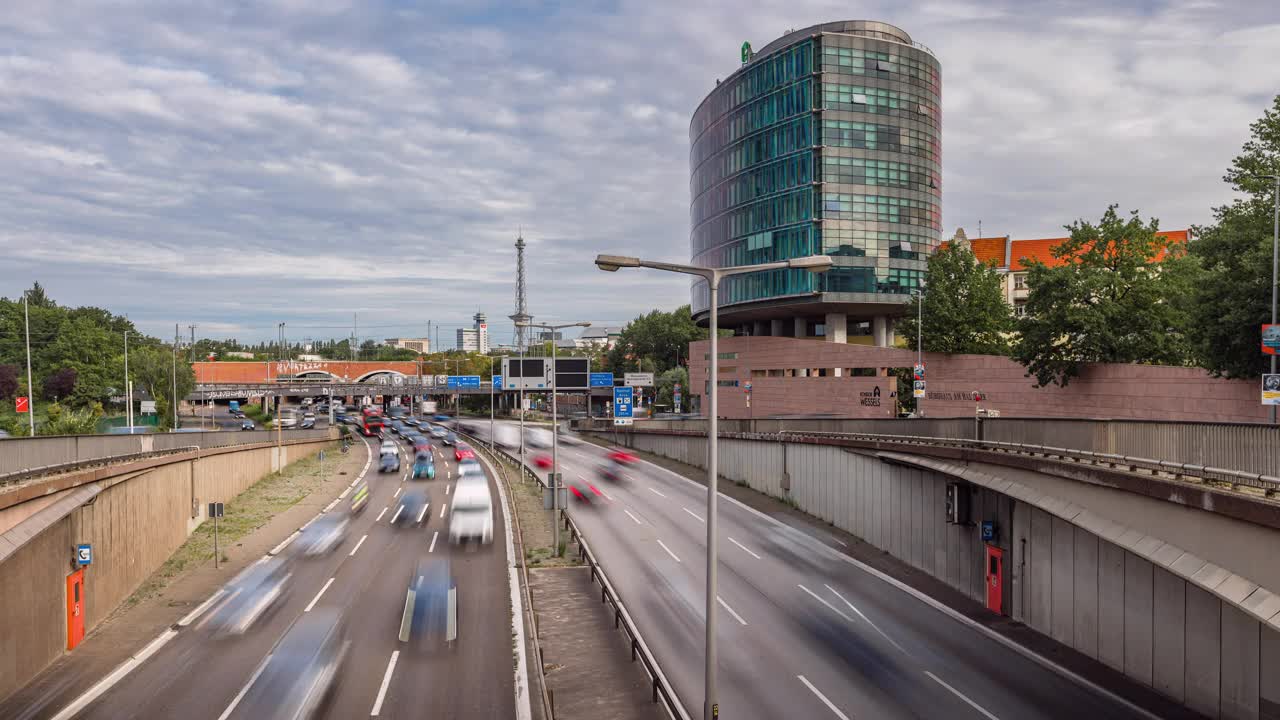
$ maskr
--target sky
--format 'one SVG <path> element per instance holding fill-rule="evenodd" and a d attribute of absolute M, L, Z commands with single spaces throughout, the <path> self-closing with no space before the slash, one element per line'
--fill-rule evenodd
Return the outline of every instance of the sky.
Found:
<path fill-rule="evenodd" d="M 943 65 L 943 235 L 955 233 L 1054 238 L 1072 219 L 1097 219 L 1111 202 L 1177 229 L 1211 220 L 1211 208 L 1232 198 L 1221 176 L 1280 86 L 1280 4 L 1247 0 L 988 1 L 984 2 L 672 0 L 542 3 L 523 0 L 216 0 L 116 0 L 93 3 L 64 0 L 0 15 L 0 296 L 15 297 L 37 280 L 59 304 L 109 307 L 159 337 L 195 323 L 198 337 L 271 339 L 282 321 L 290 339 L 346 337 L 357 315 L 362 339 L 424 335 L 428 319 L 440 326 L 445 348 L 478 309 L 489 315 L 494 342 L 511 342 L 517 231 L 526 237 L 529 311 L 541 322 L 620 325 L 638 314 L 688 303 L 687 280 L 648 270 L 603 274 L 591 262 L 600 251 L 688 262 L 688 120 L 705 93 L 737 67 L 742 40 L 761 47 L 790 29 L 843 18 L 892 22 L 932 49 Z"/>

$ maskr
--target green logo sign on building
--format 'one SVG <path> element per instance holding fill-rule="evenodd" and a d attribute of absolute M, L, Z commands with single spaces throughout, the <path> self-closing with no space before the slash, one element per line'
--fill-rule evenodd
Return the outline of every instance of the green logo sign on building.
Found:
<path fill-rule="evenodd" d="M 741 60 L 744 64 L 750 61 L 752 54 L 752 49 L 750 43 L 746 41 L 744 41 L 741 47 Z"/>

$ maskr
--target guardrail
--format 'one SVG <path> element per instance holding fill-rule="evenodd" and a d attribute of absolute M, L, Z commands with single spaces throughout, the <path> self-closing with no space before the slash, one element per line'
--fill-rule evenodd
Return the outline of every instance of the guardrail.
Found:
<path fill-rule="evenodd" d="M 107 456 L 38 467 L 0 475 L 0 487 L 33 478 L 53 474 L 59 474 L 99 466 L 103 466 L 188 452 L 194 450 L 198 452 L 201 448 L 197 446 L 185 446 L 183 447 L 119 455 Z"/>
<path fill-rule="evenodd" d="M 644 641 L 637 627 L 607 576 L 603 567 L 590 549 L 585 537 L 569 515 L 564 513 L 565 528 L 570 532 L 570 539 L 578 543 L 580 557 L 590 568 L 592 580 L 601 585 L 601 601 L 610 603 L 614 607 L 615 627 L 625 631 L 630 641 L 632 661 L 640 659 L 651 680 L 653 702 L 662 704 L 673 720 L 692 720 L 677 696 L 673 686 L 662 671 L 656 659 Z M 508 452 L 484 443 L 491 453 L 504 456 L 544 490 L 547 486 L 537 473 Z M 473 446 L 482 444 L 473 441 Z"/>
<path fill-rule="evenodd" d="M 923 436 L 860 433 L 814 432 L 743 433 L 719 433 L 720 438 L 771 441 L 796 441 L 836 439 L 905 446 L 950 447 L 1043 458 L 1065 463 L 1084 464 L 1147 474 L 1153 477 L 1183 481 L 1196 479 L 1228 485 L 1234 490 L 1245 488 L 1262 491 L 1268 497 L 1280 497 L 1280 477 L 1256 473 L 1148 458 L 1032 444 Z M 656 434 L 706 436 L 702 432 L 678 430 L 652 430 Z"/>

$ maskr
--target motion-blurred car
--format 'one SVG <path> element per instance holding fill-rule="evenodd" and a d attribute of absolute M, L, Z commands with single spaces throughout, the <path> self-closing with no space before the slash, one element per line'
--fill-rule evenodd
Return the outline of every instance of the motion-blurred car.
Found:
<path fill-rule="evenodd" d="M 437 414 L 433 416 L 433 420 L 440 422 L 446 422 L 452 419 L 448 414 Z"/>
<path fill-rule="evenodd" d="M 404 418 L 404 423 L 415 428 L 419 426 L 420 422 L 417 418 L 411 417 L 407 417 L 409 418 Z"/>
<path fill-rule="evenodd" d="M 449 530 L 451 543 L 459 544 L 473 541 L 488 545 L 493 540 L 493 514 L 492 501 L 487 482 L 481 477 L 466 477 L 458 482 L 453 495 Z"/>
<path fill-rule="evenodd" d="M 437 557 L 419 561 L 409 580 L 405 606 L 402 616 L 399 640 L 406 643 L 411 642 L 418 650 L 431 651 L 443 645 L 450 646 L 457 638 L 457 589 L 452 577 L 448 560 Z"/>
<path fill-rule="evenodd" d="M 474 476 L 478 476 L 483 477 L 484 473 L 479 462 L 473 458 L 467 458 L 458 462 L 458 474 L 459 478 Z"/>
<path fill-rule="evenodd" d="M 276 556 L 251 566 L 228 585 L 226 595 L 210 614 L 204 625 L 213 633 L 221 635 L 239 635 L 248 631 L 255 622 L 280 604 L 284 598 L 288 580 L 291 575 L 284 557 Z"/>
<path fill-rule="evenodd" d="M 256 429 L 254 422 L 246 419 L 241 422 L 241 431 L 250 431 Z"/>
<path fill-rule="evenodd" d="M 358 513 L 364 510 L 368 503 L 369 495 L 367 482 L 363 482 L 356 490 L 352 496 L 351 505 L 351 513 Z"/>
<path fill-rule="evenodd" d="M 398 451 L 396 452 L 383 452 L 380 456 L 378 471 L 380 473 L 388 472 L 395 473 L 400 472 L 400 456 Z"/>
<path fill-rule="evenodd" d="M 439 439 L 443 440 L 448 434 L 447 430 L 441 426 L 437 425 L 431 425 L 429 429 L 429 436 L 434 439 Z"/>
<path fill-rule="evenodd" d="M 454 449 L 455 460 L 460 462 L 467 459 L 475 459 L 475 454 L 473 449 L 465 443 L 458 443 Z"/>
<path fill-rule="evenodd" d="M 537 448 L 547 448 L 551 447 L 553 439 L 551 431 L 541 428 L 529 428 L 526 433 L 526 441 L 528 445 Z"/>
<path fill-rule="evenodd" d="M 315 418 L 304 418 L 299 425 L 299 429 L 311 429 L 315 428 L 316 422 Z"/>
<path fill-rule="evenodd" d="M 541 469 L 550 469 L 553 464 L 553 458 L 549 455 L 544 453 L 536 456 L 533 459 L 534 464 Z"/>
<path fill-rule="evenodd" d="M 403 423 L 399 420 L 390 420 L 389 426 L 392 432 L 398 435 L 403 433 L 405 427 Z"/>
<path fill-rule="evenodd" d="M 430 480 L 435 478 L 435 471 L 433 455 L 430 451 L 418 451 L 415 455 L 412 476 L 413 479 L 426 479 Z"/>
<path fill-rule="evenodd" d="M 429 497 L 425 490 L 412 489 L 401 494 L 395 512 L 390 521 L 393 526 L 403 527 L 425 525 L 428 518 L 430 504 Z"/>
<path fill-rule="evenodd" d="M 253 675 L 253 683 L 230 717 L 257 720 L 303 720 L 321 716 L 338 680 L 351 645 L 340 608 L 321 606 L 299 616 L 273 648 L 258 670 Z"/>
<path fill-rule="evenodd" d="M 442 440 L 443 444 L 448 445 L 454 445 L 459 443 L 459 439 L 455 433 L 447 430 Z"/>
<path fill-rule="evenodd" d="M 413 441 L 413 447 L 415 452 L 432 452 L 432 447 L 429 441 L 424 437 L 418 434 Z"/>
<path fill-rule="evenodd" d="M 314 556 L 328 553 L 341 544 L 345 537 L 349 526 L 349 520 L 345 515 L 334 513 L 323 513 L 303 529 L 297 541 L 300 551 L 305 555 Z"/>
<path fill-rule="evenodd" d="M 629 465 L 638 462 L 638 457 L 620 448 L 613 448 L 608 452 L 606 457 L 613 462 L 624 465 Z"/>
<path fill-rule="evenodd" d="M 575 477 L 566 481 L 567 488 L 575 500 L 588 504 L 603 500 L 604 498 L 603 493 L 593 484 L 580 477 Z"/>

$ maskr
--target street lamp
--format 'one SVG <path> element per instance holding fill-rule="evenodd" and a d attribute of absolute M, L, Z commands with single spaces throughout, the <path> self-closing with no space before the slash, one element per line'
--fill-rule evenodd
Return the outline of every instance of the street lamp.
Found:
<path fill-rule="evenodd" d="M 718 291 L 721 279 L 730 276 L 779 269 L 804 269 L 816 274 L 829 270 L 833 263 L 831 257 L 822 255 L 809 256 L 762 264 L 721 268 L 710 268 L 643 260 L 626 256 L 598 255 L 595 262 L 601 270 L 615 272 L 621 268 L 643 267 L 698 276 L 707 281 L 709 292 L 709 326 L 710 344 L 709 363 L 708 466 L 707 525 L 706 613 L 704 717 L 709 720 L 718 716 L 715 639 L 716 617 L 718 541 L 717 535 L 718 421 Z"/>
<path fill-rule="evenodd" d="M 590 322 L 579 322 L 556 325 L 517 322 L 516 327 L 540 328 L 551 332 L 552 342 L 552 381 L 551 385 L 552 401 L 553 438 L 552 449 L 552 499 L 553 519 L 555 526 L 555 555 L 560 557 L 560 525 L 559 508 L 560 483 L 558 469 L 558 440 L 556 346 L 555 336 L 557 331 L 573 327 L 590 327 Z M 522 385 L 523 383 L 523 363 L 522 365 Z"/>
<path fill-rule="evenodd" d="M 1271 180 L 1275 183 L 1273 226 L 1273 256 L 1271 286 L 1271 324 L 1275 325 L 1277 321 L 1277 298 L 1278 282 L 1280 278 L 1280 174 L 1275 175 L 1249 175 L 1254 178 Z M 1273 354 L 1270 358 L 1270 373 L 1274 375 L 1277 371 L 1277 357 Z M 1277 423 L 1277 405 L 1272 405 L 1270 409 L 1271 421 L 1273 425 Z"/>

